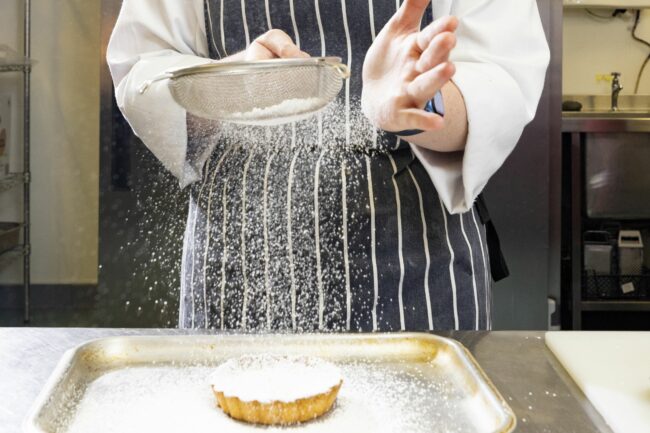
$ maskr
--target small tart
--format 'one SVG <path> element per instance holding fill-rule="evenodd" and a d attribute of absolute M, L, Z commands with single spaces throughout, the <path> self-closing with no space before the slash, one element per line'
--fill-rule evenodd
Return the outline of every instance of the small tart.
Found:
<path fill-rule="evenodd" d="M 260 355 L 258 356 L 246 356 L 228 361 L 218 367 L 210 378 L 211 386 L 219 407 L 232 418 L 251 423 L 270 425 L 284 425 L 304 422 L 317 418 L 330 410 L 335 401 L 342 383 L 342 378 L 339 368 L 329 363 L 315 358 L 272 355 Z"/>

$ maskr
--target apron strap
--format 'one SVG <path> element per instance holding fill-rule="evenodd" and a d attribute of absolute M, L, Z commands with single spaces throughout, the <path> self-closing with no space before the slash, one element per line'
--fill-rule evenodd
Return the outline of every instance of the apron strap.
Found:
<path fill-rule="evenodd" d="M 492 221 L 487 208 L 483 194 L 480 194 L 477 199 L 476 203 L 479 216 L 486 229 L 486 237 L 487 243 L 492 277 L 495 282 L 499 281 L 509 276 L 510 274 L 505 258 L 502 251 L 499 238 L 495 227 Z"/>

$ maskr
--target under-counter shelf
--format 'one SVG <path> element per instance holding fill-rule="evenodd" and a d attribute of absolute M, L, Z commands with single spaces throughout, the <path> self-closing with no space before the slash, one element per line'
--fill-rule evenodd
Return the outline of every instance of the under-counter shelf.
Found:
<path fill-rule="evenodd" d="M 581 301 L 581 307 L 582 311 L 599 311 L 603 312 L 612 311 L 627 311 L 646 312 L 650 312 L 650 301 L 630 300 L 621 300 L 599 301 L 592 300 L 594 301 Z"/>
<path fill-rule="evenodd" d="M 583 283 L 582 292 L 583 300 L 587 301 L 616 300 L 633 300 L 650 301 L 650 274 L 632 275 L 599 275 L 585 272 L 582 279 Z"/>

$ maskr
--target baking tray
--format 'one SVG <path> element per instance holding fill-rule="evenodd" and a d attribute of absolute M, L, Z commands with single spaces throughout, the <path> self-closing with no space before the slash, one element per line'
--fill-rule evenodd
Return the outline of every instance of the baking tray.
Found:
<path fill-rule="evenodd" d="M 368 431 L 375 433 L 392 432 L 510 432 L 515 429 L 516 419 L 513 412 L 467 350 L 456 341 L 429 334 L 401 333 L 396 334 L 211 335 L 114 337 L 90 341 L 66 352 L 35 402 L 23 426 L 26 433 L 129 432 L 205 431 L 222 432 L 290 431 L 296 433 L 313 431 L 338 433 Z M 207 379 L 212 368 L 229 358 L 256 353 L 298 354 L 321 357 L 339 365 L 343 372 L 344 382 L 335 407 L 321 419 L 301 425 L 284 428 L 265 428 L 236 422 L 217 410 Z"/>

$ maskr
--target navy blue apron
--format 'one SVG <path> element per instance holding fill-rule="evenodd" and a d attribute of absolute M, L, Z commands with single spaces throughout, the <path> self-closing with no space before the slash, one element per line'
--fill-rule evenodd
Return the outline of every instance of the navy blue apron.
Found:
<path fill-rule="evenodd" d="M 222 124 L 214 128 L 195 126 L 202 122 L 188 115 L 189 150 L 202 148 L 217 139 L 216 147 L 204 168 L 202 180 L 192 185 L 190 207 L 184 245 L 180 327 L 273 331 L 414 331 L 460 329 L 491 329 L 491 277 L 486 224 L 490 222 L 484 205 L 459 216 L 447 213 L 426 171 L 407 144 L 394 135 L 375 130 L 362 115 L 360 105 L 362 64 L 374 37 L 396 11 L 396 1 L 326 0 L 205 0 L 206 35 L 212 59 L 219 59 L 246 49 L 248 43 L 271 28 L 282 29 L 310 55 L 340 56 L 353 72 L 337 100 L 317 116 L 293 124 L 274 127 L 246 127 Z M 431 10 L 424 20 L 431 22 Z"/>

